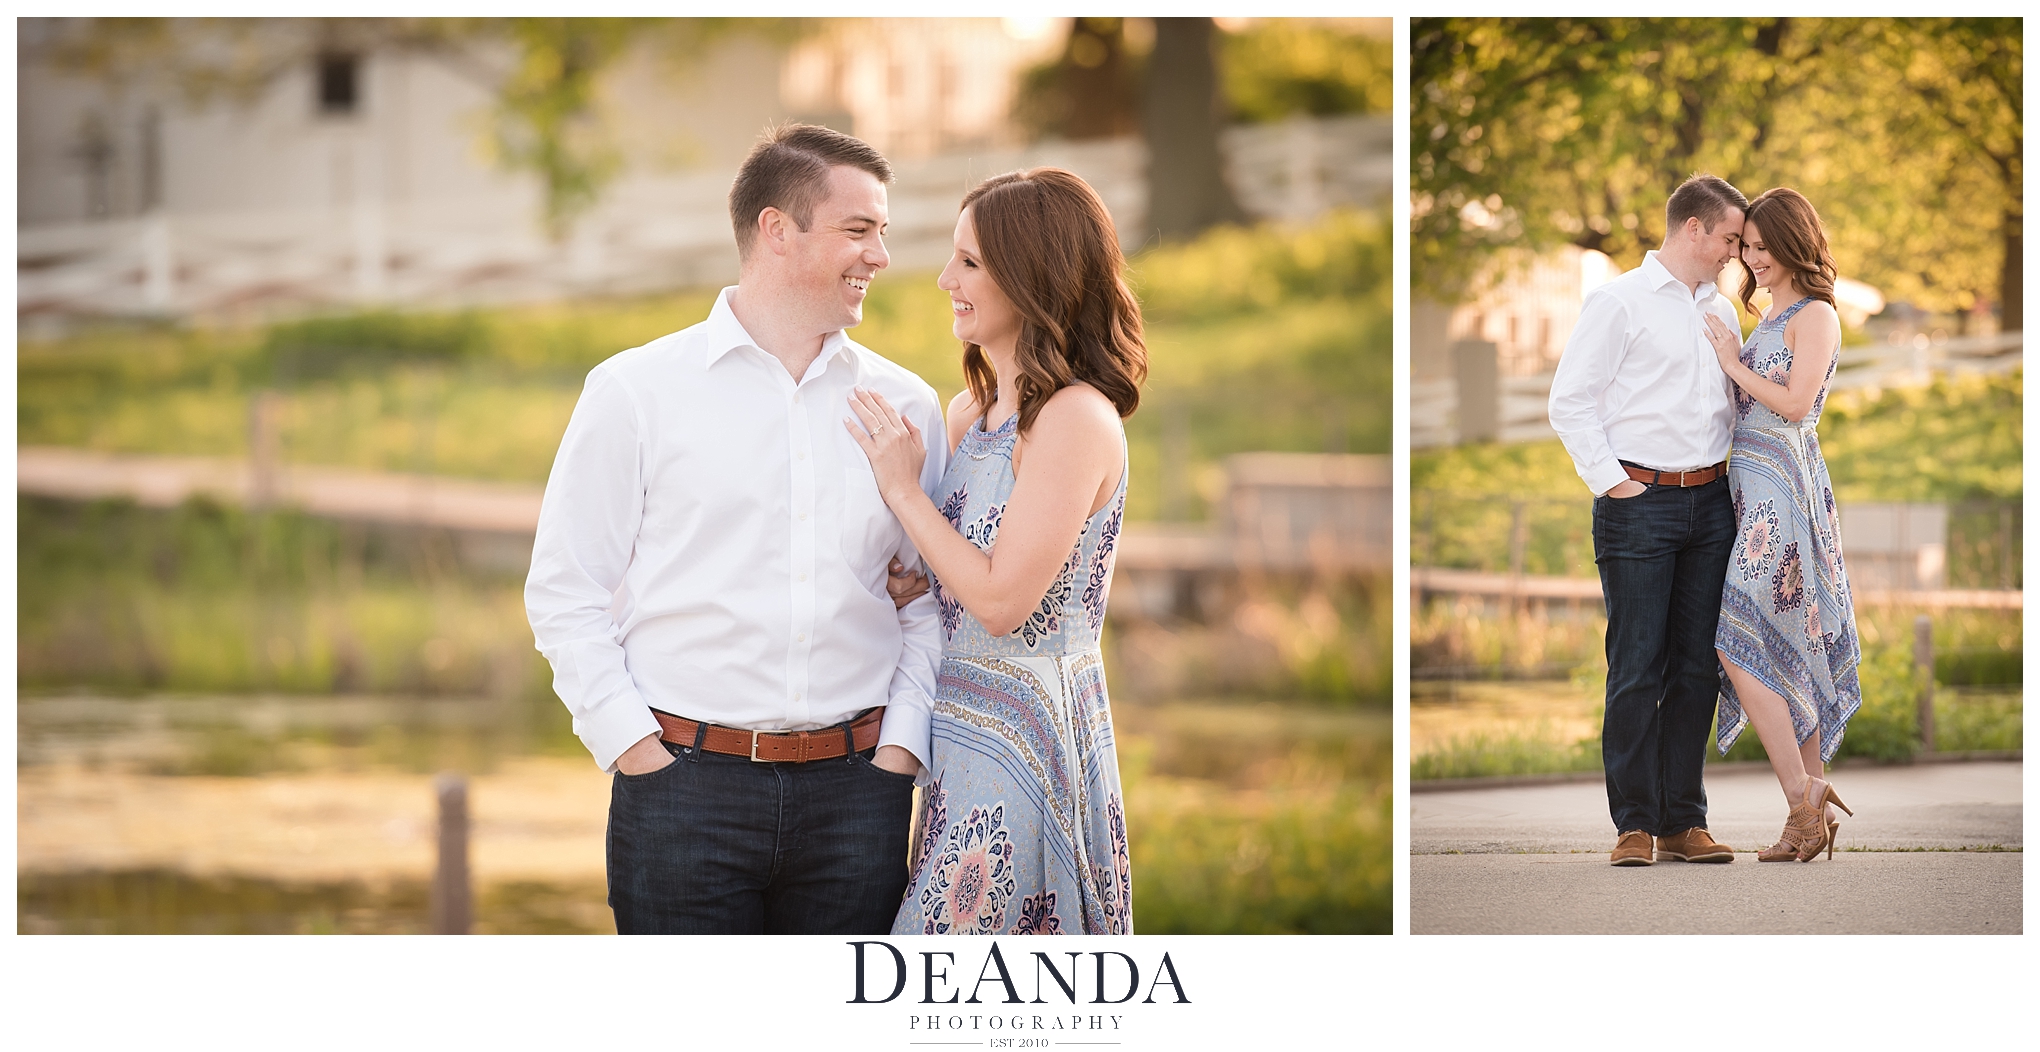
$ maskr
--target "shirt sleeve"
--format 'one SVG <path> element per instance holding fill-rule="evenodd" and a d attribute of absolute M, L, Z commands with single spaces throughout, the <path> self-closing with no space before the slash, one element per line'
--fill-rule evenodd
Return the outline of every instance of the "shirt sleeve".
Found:
<path fill-rule="evenodd" d="M 901 652 L 889 689 L 888 708 L 881 727 L 880 745 L 897 745 L 914 754 L 923 767 L 918 783 L 925 786 L 931 779 L 931 734 L 932 709 L 942 655 L 942 638 L 938 606 L 932 592 L 897 610 L 901 632 Z M 920 430 L 928 450 L 920 480 L 923 491 L 935 500 L 945 471 L 948 452 L 940 410 L 932 390 L 928 390 L 907 409 L 908 416 Z M 903 539 L 897 555 L 909 567 L 920 566 L 920 558 L 910 541 Z"/>
<path fill-rule="evenodd" d="M 643 511 L 642 455 L 639 420 L 629 395 L 606 368 L 592 371 L 567 427 L 545 491 L 524 596 L 537 647 L 554 669 L 554 689 L 573 716 L 573 728 L 604 771 L 614 771 L 616 758 L 637 741 L 661 730 L 631 678 L 611 608 L 631 559 Z"/>
<path fill-rule="evenodd" d="M 1602 289 L 1588 295 L 1561 357 L 1553 380 L 1548 407 L 1549 419 L 1574 462 L 1578 474 L 1596 496 L 1604 494 L 1628 477 L 1608 440 L 1599 407 L 1600 397 L 1613 379 L 1625 353 L 1626 312 L 1618 297 Z"/>

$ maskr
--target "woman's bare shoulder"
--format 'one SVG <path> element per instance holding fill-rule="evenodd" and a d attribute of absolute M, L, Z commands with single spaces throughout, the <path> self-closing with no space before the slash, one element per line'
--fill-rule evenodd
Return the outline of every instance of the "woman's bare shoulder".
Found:
<path fill-rule="evenodd" d="M 1052 434 L 1065 441 L 1083 443 L 1115 438 L 1122 433 L 1122 423 L 1115 406 L 1105 395 L 1089 385 L 1079 382 L 1057 390 L 1044 404 L 1035 422 L 1035 429 L 1046 435 Z"/>
<path fill-rule="evenodd" d="M 1824 335 L 1833 338 L 1839 338 L 1841 326 L 1839 316 L 1835 307 L 1827 302 L 1816 299 L 1806 305 L 1786 325 L 1789 334 Z"/>
<path fill-rule="evenodd" d="M 1077 381 L 1056 391 L 1043 406 L 1042 413 L 1044 417 L 1052 413 L 1059 419 L 1066 419 L 1073 422 L 1080 418 L 1101 421 L 1116 430 L 1121 420 L 1116 408 L 1107 396 L 1087 383 Z"/>

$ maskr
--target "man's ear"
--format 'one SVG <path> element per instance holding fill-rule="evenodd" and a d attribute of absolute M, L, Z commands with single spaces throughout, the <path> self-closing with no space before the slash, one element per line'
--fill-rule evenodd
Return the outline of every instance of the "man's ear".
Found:
<path fill-rule="evenodd" d="M 792 218 L 776 207 L 768 206 L 757 215 L 755 231 L 757 245 L 777 255 L 782 255 L 786 252 L 791 233 L 795 228 Z"/>

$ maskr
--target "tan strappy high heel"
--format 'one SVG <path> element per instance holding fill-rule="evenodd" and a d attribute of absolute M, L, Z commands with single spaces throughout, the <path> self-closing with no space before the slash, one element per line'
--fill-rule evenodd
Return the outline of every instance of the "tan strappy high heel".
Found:
<path fill-rule="evenodd" d="M 1828 829 L 1824 821 L 1824 803 L 1831 802 L 1849 811 L 1833 792 L 1831 785 L 1819 778 L 1810 777 L 1799 804 L 1792 808 L 1778 842 L 1771 847 L 1758 853 L 1759 861 L 1809 861 L 1817 857 L 1831 842 Z M 1821 789 L 1816 793 L 1816 783 Z"/>

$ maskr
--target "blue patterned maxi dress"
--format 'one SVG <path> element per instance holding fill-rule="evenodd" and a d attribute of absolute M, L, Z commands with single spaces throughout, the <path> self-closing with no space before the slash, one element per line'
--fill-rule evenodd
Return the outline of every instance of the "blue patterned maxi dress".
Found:
<path fill-rule="evenodd" d="M 1815 430 L 1835 368 L 1832 361 L 1812 408 L 1801 422 L 1792 424 L 1737 388 L 1736 419 L 1728 474 L 1739 526 L 1724 589 L 1715 645 L 1735 663 L 1786 700 L 1799 744 L 1820 732 L 1822 761 L 1831 760 L 1862 697 L 1857 674 L 1861 656 L 1841 547 L 1836 505 Z M 1787 322 L 1811 300 L 1803 299 L 1774 318 L 1761 321 L 1741 351 L 1740 362 L 1762 377 L 1784 384 L 1792 366 L 1792 351 L 1783 344 Z M 1719 750 L 1725 754 L 1748 723 L 1725 670 L 1721 670 L 1717 727 Z"/>
<path fill-rule="evenodd" d="M 1091 518 L 1037 610 L 1015 632 L 995 638 L 935 579 L 946 643 L 932 718 L 932 781 L 925 794 L 915 872 L 893 926 L 893 933 L 1131 934 L 1130 867 L 1123 803 L 1099 641 L 1126 490 L 1124 472 L 1114 497 Z M 947 468 L 938 505 L 951 524 L 983 551 L 992 549 L 1014 481 L 1012 461 L 1018 414 L 990 434 L 974 422 Z"/>

